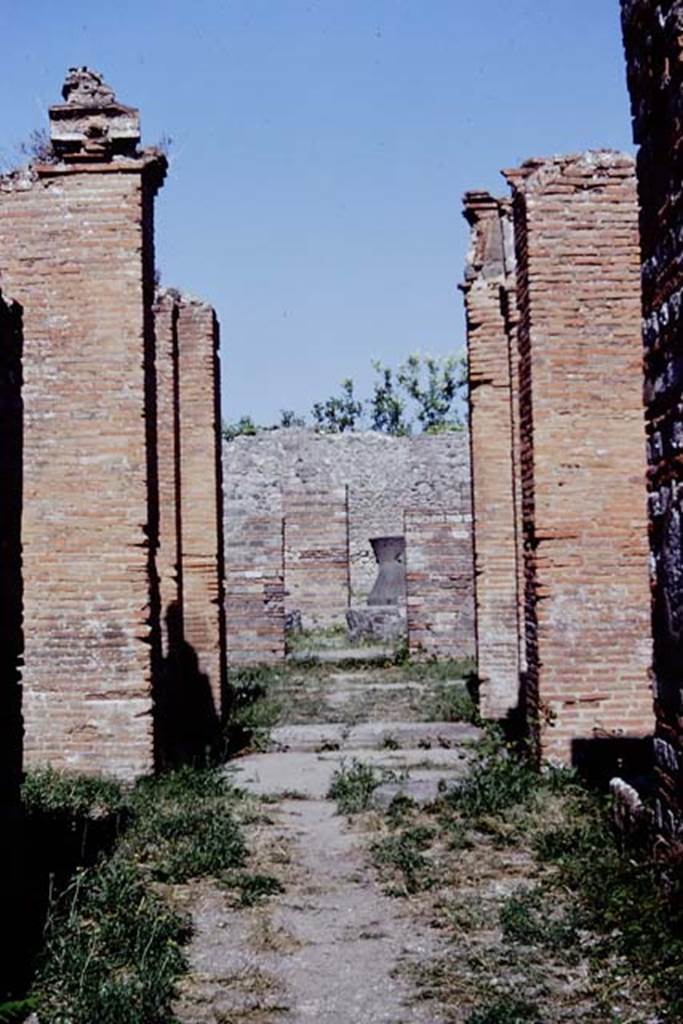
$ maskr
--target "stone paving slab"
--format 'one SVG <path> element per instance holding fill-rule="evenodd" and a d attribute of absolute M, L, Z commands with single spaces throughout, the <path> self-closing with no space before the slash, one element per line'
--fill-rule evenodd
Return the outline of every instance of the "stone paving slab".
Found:
<path fill-rule="evenodd" d="M 473 742 L 481 738 L 482 733 L 480 729 L 468 723 L 454 722 L 413 722 L 379 721 L 349 725 L 342 723 L 287 725 L 275 728 L 271 733 L 271 741 L 274 749 L 281 751 L 315 751 L 327 749 L 371 749 L 394 743 L 401 747 L 439 747 L 448 748 L 468 741 Z"/>
<path fill-rule="evenodd" d="M 409 770 L 411 782 L 432 782 L 433 788 L 430 792 L 437 792 L 439 781 L 443 779 L 448 783 L 463 777 L 468 769 L 468 753 L 461 748 L 423 750 L 419 749 L 388 751 L 348 750 L 318 754 L 310 752 L 274 753 L 253 754 L 230 762 L 226 767 L 236 785 L 257 796 L 264 796 L 290 793 L 316 799 L 324 798 L 329 790 L 333 775 L 342 763 L 356 759 L 372 765 L 399 773 Z"/>

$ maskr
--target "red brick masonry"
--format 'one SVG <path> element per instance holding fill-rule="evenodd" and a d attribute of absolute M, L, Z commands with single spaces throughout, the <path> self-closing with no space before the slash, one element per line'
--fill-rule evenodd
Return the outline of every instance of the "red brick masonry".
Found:
<path fill-rule="evenodd" d="M 470 192 L 464 197 L 465 215 L 473 230 L 463 291 L 467 318 L 470 439 L 471 447 L 476 642 L 481 714 L 487 718 L 503 719 L 518 706 L 520 681 L 517 551 L 516 490 L 514 450 L 514 404 L 519 399 L 511 384 L 511 358 L 517 359 L 515 338 L 512 353 L 503 295 L 509 293 L 515 273 L 512 228 L 508 205 L 484 192 Z"/>
<path fill-rule="evenodd" d="M 630 158 L 610 151 L 529 162 L 507 175 L 513 190 L 518 283 L 522 486 L 526 589 L 527 710 L 536 725 L 541 754 L 555 762 L 575 759 L 580 742 L 609 737 L 648 735 L 652 730 L 651 647 L 646 508 L 644 492 L 645 454 L 642 416 L 638 241 L 634 167 Z"/>

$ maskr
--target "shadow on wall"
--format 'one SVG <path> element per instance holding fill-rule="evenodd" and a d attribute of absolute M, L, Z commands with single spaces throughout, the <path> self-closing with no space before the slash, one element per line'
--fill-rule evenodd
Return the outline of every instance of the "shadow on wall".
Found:
<path fill-rule="evenodd" d="M 158 767 L 163 769 L 183 764 L 205 765 L 218 754 L 220 735 L 220 720 L 212 695 L 208 676 L 201 672 L 196 651 L 185 639 L 182 612 L 178 602 L 172 602 L 165 611 L 165 618 L 168 654 L 162 660 L 160 679 L 155 691 L 155 737 Z"/>
<path fill-rule="evenodd" d="M 23 349 L 22 310 L 18 304 L 7 304 L 0 298 L 0 633 L 0 828 L 3 838 L 0 844 L 0 891 L 8 935 L 14 935 L 23 916 L 19 896 L 22 860 L 19 840 L 20 830 L 19 792 L 22 764 L 22 728 L 19 666 L 23 649 L 22 616 L 23 593 L 21 563 L 21 539 L 23 443 L 22 362 Z M 0 992 L 5 991 L 19 964 L 15 951 L 0 958 Z"/>

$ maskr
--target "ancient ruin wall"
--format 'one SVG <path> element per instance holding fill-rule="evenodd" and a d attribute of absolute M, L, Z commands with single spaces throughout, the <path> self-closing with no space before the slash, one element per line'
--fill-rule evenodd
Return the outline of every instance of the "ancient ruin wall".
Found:
<path fill-rule="evenodd" d="M 225 548 L 230 552 L 226 572 L 226 630 L 228 663 L 231 667 L 241 665 L 276 664 L 285 658 L 284 522 L 281 516 L 255 515 L 228 522 Z"/>
<path fill-rule="evenodd" d="M 515 478 L 516 458 L 513 411 L 518 399 L 515 373 L 513 391 L 509 329 L 502 294 L 507 292 L 514 267 L 511 219 L 506 204 L 485 193 L 473 192 L 465 195 L 465 215 L 473 230 L 464 286 L 468 339 L 469 413 L 471 446 L 476 642 L 481 708 L 484 717 L 503 718 L 517 707 L 520 686 L 516 498 L 519 487 Z"/>
<path fill-rule="evenodd" d="M 154 311 L 156 347 L 158 485 L 159 493 L 159 542 L 156 559 L 159 587 L 162 657 L 166 661 L 172 654 L 174 624 L 182 620 L 182 543 L 180 457 L 180 425 L 178 359 L 178 335 L 177 331 L 178 309 L 175 293 L 164 291 L 157 294 Z"/>
<path fill-rule="evenodd" d="M 472 588 L 472 560 L 471 515 L 466 513 L 425 509 L 405 511 L 407 626 L 409 651 L 413 658 L 460 659 L 474 654 L 474 614 Z"/>
<path fill-rule="evenodd" d="M 148 478 L 156 456 L 149 406 L 153 398 L 153 344 L 149 315 L 153 282 L 152 201 L 166 165 L 155 153 L 109 159 L 113 151 L 101 138 L 96 150 L 0 180 L 0 266 L 4 290 L 23 306 L 24 360 L 24 457 L 23 546 L 25 665 L 22 672 L 26 763 L 130 776 L 150 769 L 153 763 L 152 692 L 156 608 L 150 546 L 156 543 L 157 518 L 155 483 Z"/>
<path fill-rule="evenodd" d="M 351 604 L 364 604 L 376 578 L 377 567 L 369 541 L 370 537 L 401 534 L 403 530 L 403 511 L 410 507 L 430 507 L 470 512 L 469 454 L 467 432 L 409 438 L 398 438 L 371 432 L 330 435 L 302 429 L 284 429 L 236 439 L 224 445 L 224 461 L 226 504 L 226 530 L 233 530 L 236 521 L 252 515 L 281 513 L 283 491 L 309 491 L 312 495 L 348 486 Z"/>
<path fill-rule="evenodd" d="M 22 737 L 19 682 L 19 662 L 22 650 L 21 512 L 22 508 L 22 446 L 23 436 L 22 381 L 22 332 L 21 309 L 15 304 L 5 302 L 0 295 L 0 482 L 0 669 L 0 822 L 6 825 L 5 813 L 18 799 L 22 762 Z"/>
<path fill-rule="evenodd" d="M 683 327 L 683 138 L 680 127 L 683 119 L 683 3 L 677 0 L 655 4 L 652 0 L 623 0 L 622 10 L 629 85 L 632 103 L 635 141 L 639 144 L 638 167 L 642 264 L 646 422 L 648 436 L 650 539 L 653 561 L 653 615 L 656 724 L 655 755 L 660 784 L 657 814 L 660 831 L 673 839 L 683 834 L 683 574 L 683 465 L 680 458 L 683 441 L 683 414 L 681 358 Z"/>
<path fill-rule="evenodd" d="M 224 562 L 222 520 L 222 470 L 220 456 L 220 387 L 218 326 L 213 308 L 199 301 L 182 295 L 177 300 L 178 363 L 180 508 L 182 563 L 182 637 L 196 655 L 199 673 L 207 679 L 216 714 L 220 716 L 225 683 Z"/>
<path fill-rule="evenodd" d="M 343 486 L 317 493 L 309 488 L 283 491 L 285 603 L 286 612 L 300 611 L 303 628 L 327 628 L 344 624 L 350 596 L 349 553 L 349 518 L 348 489 Z"/>
<path fill-rule="evenodd" d="M 653 725 L 649 677 L 651 657 L 644 478 L 645 467 L 641 396 L 641 358 L 638 273 L 639 259 L 633 162 L 627 157 L 613 153 L 589 153 L 575 157 L 531 161 L 508 176 L 513 188 L 518 277 L 523 506 L 526 573 L 526 630 L 529 712 L 537 726 L 542 755 L 564 762 L 577 757 L 582 744 L 603 737 L 647 735 Z"/>

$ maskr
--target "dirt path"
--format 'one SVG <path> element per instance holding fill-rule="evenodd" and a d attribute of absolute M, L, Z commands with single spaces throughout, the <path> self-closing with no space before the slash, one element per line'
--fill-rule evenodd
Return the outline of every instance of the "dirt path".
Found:
<path fill-rule="evenodd" d="M 386 673 L 338 675 L 328 672 L 312 680 L 290 705 L 294 722 L 274 731 L 275 752 L 249 755 L 230 766 L 237 783 L 260 800 L 263 812 L 250 828 L 250 841 L 255 851 L 255 868 L 276 874 L 285 890 L 257 908 L 236 909 L 220 887 L 205 883 L 185 887 L 180 897 L 193 914 L 195 934 L 190 950 L 191 968 L 176 1012 L 183 1024 L 267 1022 L 338 1024 L 439 1024 L 444 1018 L 432 1001 L 417 997 L 410 971 L 441 953 L 441 941 L 436 930 L 417 924 L 408 904 L 387 895 L 367 856 L 367 838 L 325 797 L 334 772 L 342 763 L 363 762 L 392 774 L 377 799 L 387 804 L 399 789 L 432 794 L 464 773 L 467 745 L 478 735 L 474 727 L 457 723 L 420 723 L 417 696 L 423 704 L 438 686 L 402 679 L 387 682 Z M 358 725 L 361 710 L 371 714 L 373 694 L 383 721 Z M 311 721 L 315 703 L 338 713 L 322 715 L 324 722 Z M 411 713 L 413 721 L 398 721 L 387 714 L 392 708 Z"/>

